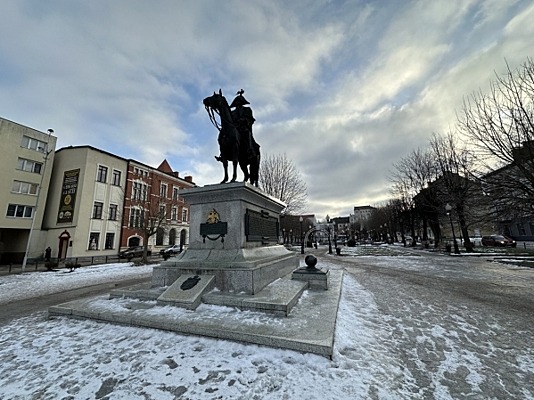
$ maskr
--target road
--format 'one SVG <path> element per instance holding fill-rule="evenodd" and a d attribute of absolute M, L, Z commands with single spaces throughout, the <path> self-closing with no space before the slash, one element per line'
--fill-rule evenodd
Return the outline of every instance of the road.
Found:
<path fill-rule="evenodd" d="M 131 279 L 77 288 L 59 293 L 52 294 L 9 303 L 0 305 L 0 326 L 8 324 L 13 319 L 39 312 L 45 313 L 49 306 L 55 305 L 76 299 L 109 293 L 113 289 L 125 287 L 147 282 L 151 281 L 151 277 L 140 279 Z"/>
<path fill-rule="evenodd" d="M 514 398 L 534 398 L 534 269 L 497 263 L 485 257 L 458 257 L 415 251 L 412 256 L 386 257 L 339 257 L 336 261 L 360 285 L 370 293 L 381 317 L 367 322 L 374 331 L 384 332 L 381 352 L 386 360 L 399 368 L 399 384 L 419 398 L 435 398 L 436 393 L 442 393 L 445 397 L 462 398 L 476 386 L 481 398 L 509 399 Z"/>

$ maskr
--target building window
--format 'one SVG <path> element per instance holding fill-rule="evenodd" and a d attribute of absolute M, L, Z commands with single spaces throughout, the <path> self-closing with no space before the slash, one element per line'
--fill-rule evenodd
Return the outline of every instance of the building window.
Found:
<path fill-rule="evenodd" d="M 143 184 L 142 187 L 141 200 L 143 201 L 147 201 L 148 199 L 148 186 L 145 184 Z"/>
<path fill-rule="evenodd" d="M 116 186 L 120 186 L 121 178 L 121 171 L 117 170 L 113 170 L 112 179 L 112 184 Z"/>
<path fill-rule="evenodd" d="M 140 198 L 140 184 L 136 182 L 133 183 L 132 194 L 132 200 L 139 200 Z"/>
<path fill-rule="evenodd" d="M 99 237 L 99 233 L 97 233 L 91 232 L 90 234 L 89 241 L 88 250 L 98 250 Z"/>
<path fill-rule="evenodd" d="M 162 246 L 164 242 L 164 229 L 160 227 L 157 228 L 156 237 L 156 246 Z"/>
<path fill-rule="evenodd" d="M 35 162 L 35 161 L 22 158 L 18 158 L 17 167 L 18 170 L 21 170 L 34 173 L 40 174 L 42 169 L 42 163 Z"/>
<path fill-rule="evenodd" d="M 47 143 L 38 140 L 24 135 L 22 139 L 22 142 L 21 147 L 25 148 L 42 152 L 46 152 L 47 148 Z"/>
<path fill-rule="evenodd" d="M 166 209 L 165 205 L 160 205 L 159 208 L 159 217 L 160 219 L 164 219 L 166 216 Z"/>
<path fill-rule="evenodd" d="M 146 184 L 138 182 L 134 182 L 133 186 L 132 195 L 132 200 L 142 201 L 146 201 L 147 199 L 147 193 L 148 193 Z"/>
<path fill-rule="evenodd" d="M 141 210 L 138 208 L 132 208 L 130 211 L 130 222 L 129 226 L 134 228 L 138 228 L 141 227 L 142 219 Z"/>
<path fill-rule="evenodd" d="M 165 198 L 167 197 L 167 184 L 161 183 L 160 188 L 160 197 Z"/>
<path fill-rule="evenodd" d="M 173 199 L 174 201 L 178 201 L 179 195 L 179 188 L 175 187 L 173 187 Z"/>
<path fill-rule="evenodd" d="M 188 216 L 188 210 L 184 208 L 182 211 L 182 222 L 187 222 Z"/>
<path fill-rule="evenodd" d="M 15 193 L 26 194 L 35 195 L 37 194 L 38 186 L 38 184 L 19 181 L 14 181 L 12 187 L 12 192 Z"/>
<path fill-rule="evenodd" d="M 97 181 L 100 182 L 106 183 L 107 181 L 107 176 L 108 168 L 104 166 L 99 165 L 98 167 L 97 174 Z"/>
<path fill-rule="evenodd" d="M 103 205 L 103 203 L 99 202 L 94 202 L 92 219 L 102 219 Z"/>
<path fill-rule="evenodd" d="M 134 174 L 138 175 L 142 177 L 148 177 L 148 171 L 143 170 L 139 168 L 135 167 L 134 170 Z"/>
<path fill-rule="evenodd" d="M 114 247 L 114 241 L 115 233 L 106 233 L 105 244 L 105 249 L 113 249 Z"/>
<path fill-rule="evenodd" d="M 117 216 L 118 206 L 114 204 L 110 204 L 109 209 L 109 218 L 107 219 L 115 221 L 117 220 Z"/>
<path fill-rule="evenodd" d="M 171 219 L 174 221 L 176 221 L 178 217 L 178 211 L 177 207 L 172 207 L 171 215 Z"/>
<path fill-rule="evenodd" d="M 7 217 L 24 218 L 31 218 L 33 214 L 33 211 L 34 207 L 32 206 L 23 205 L 9 204 L 8 207 L 6 215 Z"/>

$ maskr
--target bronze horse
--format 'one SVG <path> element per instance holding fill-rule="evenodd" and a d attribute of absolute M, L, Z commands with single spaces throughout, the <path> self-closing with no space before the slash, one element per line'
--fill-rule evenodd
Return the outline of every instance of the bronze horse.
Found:
<path fill-rule="evenodd" d="M 221 183 L 228 183 L 228 163 L 231 162 L 233 166 L 233 172 L 231 182 L 235 182 L 237 178 L 237 166 L 238 162 L 243 173 L 245 182 L 249 180 L 251 184 L 258 186 L 260 155 L 259 146 L 251 136 L 242 134 L 238 129 L 235 121 L 233 121 L 231 110 L 226 99 L 223 95 L 220 89 L 219 93 L 215 93 L 211 96 L 204 99 L 203 103 L 208 113 L 213 124 L 219 131 L 218 141 L 220 149 L 220 156 L 215 158 L 223 163 L 224 171 L 224 178 Z M 219 125 L 215 118 L 215 112 L 219 115 L 221 121 Z M 253 149 L 252 154 L 249 149 Z M 252 143 L 248 142 L 252 139 Z"/>

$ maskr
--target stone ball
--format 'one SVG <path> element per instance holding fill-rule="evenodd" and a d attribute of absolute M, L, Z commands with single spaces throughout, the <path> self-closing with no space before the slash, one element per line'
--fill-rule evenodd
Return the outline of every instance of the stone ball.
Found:
<path fill-rule="evenodd" d="M 315 267 L 317 263 L 317 259 L 315 256 L 311 255 L 307 255 L 305 258 L 305 262 L 308 267 L 311 268 L 315 268 Z"/>

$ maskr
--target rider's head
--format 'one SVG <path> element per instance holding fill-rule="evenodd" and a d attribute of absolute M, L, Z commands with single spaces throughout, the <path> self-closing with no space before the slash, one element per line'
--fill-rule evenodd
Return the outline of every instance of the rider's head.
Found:
<path fill-rule="evenodd" d="M 250 104 L 244 97 L 242 94 L 239 94 L 239 95 L 235 97 L 230 106 L 230 108 L 239 107 L 249 104 Z"/>

